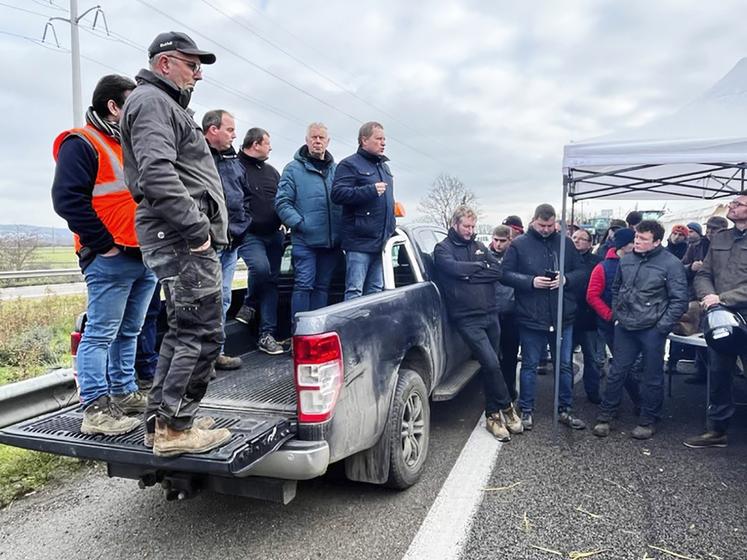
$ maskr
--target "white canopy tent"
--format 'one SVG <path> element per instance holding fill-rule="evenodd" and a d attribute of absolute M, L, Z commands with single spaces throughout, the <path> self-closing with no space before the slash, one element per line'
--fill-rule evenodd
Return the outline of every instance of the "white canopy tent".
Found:
<path fill-rule="evenodd" d="M 625 130 L 592 140 L 568 144 L 564 149 L 561 235 L 566 236 L 567 200 L 573 205 L 578 201 L 598 198 L 637 199 L 689 199 L 712 200 L 747 193 L 745 186 L 745 170 L 747 166 L 747 58 L 743 58 L 728 73 L 703 95 L 673 114 L 655 120 L 641 127 Z M 563 310 L 563 281 L 560 282 L 556 332 L 556 355 L 560 356 Z M 559 359 L 555 365 L 555 422 L 557 426 L 560 368 Z M 562 278 L 565 260 L 565 243 L 560 244 L 560 273 Z"/>

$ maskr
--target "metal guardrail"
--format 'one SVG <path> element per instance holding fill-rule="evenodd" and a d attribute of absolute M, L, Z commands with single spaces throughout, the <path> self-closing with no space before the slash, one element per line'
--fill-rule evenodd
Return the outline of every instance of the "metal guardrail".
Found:
<path fill-rule="evenodd" d="M 54 370 L 49 373 L 27 380 L 0 386 L 0 428 L 43 414 L 51 412 L 77 403 L 77 393 L 72 368 Z"/>
<path fill-rule="evenodd" d="M 45 269 L 35 270 L 13 271 L 0 271 L 0 280 L 14 280 L 38 278 L 54 278 L 76 276 L 83 277 L 78 267 L 69 269 Z M 241 271 L 246 271 L 246 265 L 242 260 L 238 260 L 236 270 Z"/>

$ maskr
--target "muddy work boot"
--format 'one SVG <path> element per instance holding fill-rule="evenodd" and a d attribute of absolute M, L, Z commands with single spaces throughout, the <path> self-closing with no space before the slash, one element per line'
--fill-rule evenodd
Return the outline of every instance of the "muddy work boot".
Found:
<path fill-rule="evenodd" d="M 162 457 L 172 457 L 184 454 L 197 454 L 207 452 L 228 442 L 232 438 L 229 430 L 224 428 L 218 429 L 201 429 L 194 426 L 189 429 L 181 431 L 172 428 L 160 419 L 156 421 L 156 429 L 153 449 L 154 455 Z"/>
<path fill-rule="evenodd" d="M 195 419 L 193 423 L 193 428 L 198 428 L 204 430 L 208 430 L 215 425 L 215 421 L 212 417 L 208 416 L 203 416 Z M 144 435 L 144 447 L 152 448 L 154 444 L 155 433 L 146 431 Z"/>
<path fill-rule="evenodd" d="M 522 421 L 514 405 L 510 404 L 509 406 L 501 411 L 504 418 L 505 425 L 511 434 L 521 434 L 524 430 Z"/>
<path fill-rule="evenodd" d="M 115 404 L 126 414 L 144 413 L 147 401 L 147 393 L 139 390 L 132 393 L 121 395 L 111 395 L 111 401 Z"/>
<path fill-rule="evenodd" d="M 486 429 L 497 439 L 502 442 L 507 442 L 511 440 L 510 434 L 504 422 L 503 415 L 499 412 L 490 414 L 486 419 Z"/>
<path fill-rule="evenodd" d="M 610 432 L 610 423 L 605 421 L 598 421 L 593 427 L 592 432 L 595 436 L 600 437 L 605 437 L 609 436 Z"/>
<path fill-rule="evenodd" d="M 653 425 L 637 425 L 631 433 L 631 437 L 635 439 L 644 440 L 650 439 L 655 434 L 655 429 Z"/>
<path fill-rule="evenodd" d="M 222 370 L 232 370 L 240 368 L 242 363 L 241 358 L 238 357 L 228 356 L 222 353 L 216 358 L 215 364 L 215 369 Z"/>
<path fill-rule="evenodd" d="M 82 433 L 90 435 L 119 435 L 131 432 L 137 428 L 140 424 L 140 420 L 126 416 L 119 407 L 111 403 L 109 397 L 105 395 L 95 400 L 85 408 L 81 428 Z"/>

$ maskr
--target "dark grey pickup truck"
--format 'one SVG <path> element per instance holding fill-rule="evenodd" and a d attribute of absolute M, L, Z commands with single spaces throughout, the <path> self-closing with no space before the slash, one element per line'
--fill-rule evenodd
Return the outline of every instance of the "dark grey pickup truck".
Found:
<path fill-rule="evenodd" d="M 202 489 L 288 503 L 295 495 L 297 481 L 322 476 L 332 463 L 343 461 L 347 478 L 403 489 L 415 484 L 422 472 L 427 455 L 430 429 L 430 401 L 453 398 L 478 370 L 463 341 L 449 325 L 443 300 L 433 279 L 432 249 L 446 234 L 442 229 L 424 225 L 399 227 L 384 249 L 384 291 L 343 303 L 344 259 L 338 263 L 328 307 L 298 315 L 291 353 L 271 357 L 256 350 L 256 326 L 228 321 L 226 353 L 242 355 L 243 366 L 236 371 L 222 372 L 210 385 L 200 412 L 216 419 L 218 427 L 228 427 L 234 435 L 229 443 L 209 453 L 168 458 L 155 457 L 143 444 L 142 428 L 123 436 L 93 436 L 80 433 L 82 413 L 78 405 L 1 429 L 0 442 L 20 447 L 107 462 L 109 475 L 139 480 L 141 487 L 162 483 L 168 499 L 183 499 Z M 280 284 L 280 337 L 290 335 L 290 298 L 293 282 L 290 259 L 285 257 Z M 229 317 L 242 300 L 237 293 Z"/>

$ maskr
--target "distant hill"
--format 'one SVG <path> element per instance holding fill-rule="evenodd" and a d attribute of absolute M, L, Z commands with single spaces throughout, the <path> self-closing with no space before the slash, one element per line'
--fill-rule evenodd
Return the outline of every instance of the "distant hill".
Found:
<path fill-rule="evenodd" d="M 58 228 L 20 224 L 21 225 L 0 224 L 0 236 L 18 232 L 26 234 L 38 235 L 42 245 L 73 246 L 73 240 L 72 233 L 68 230 L 64 228 Z"/>

